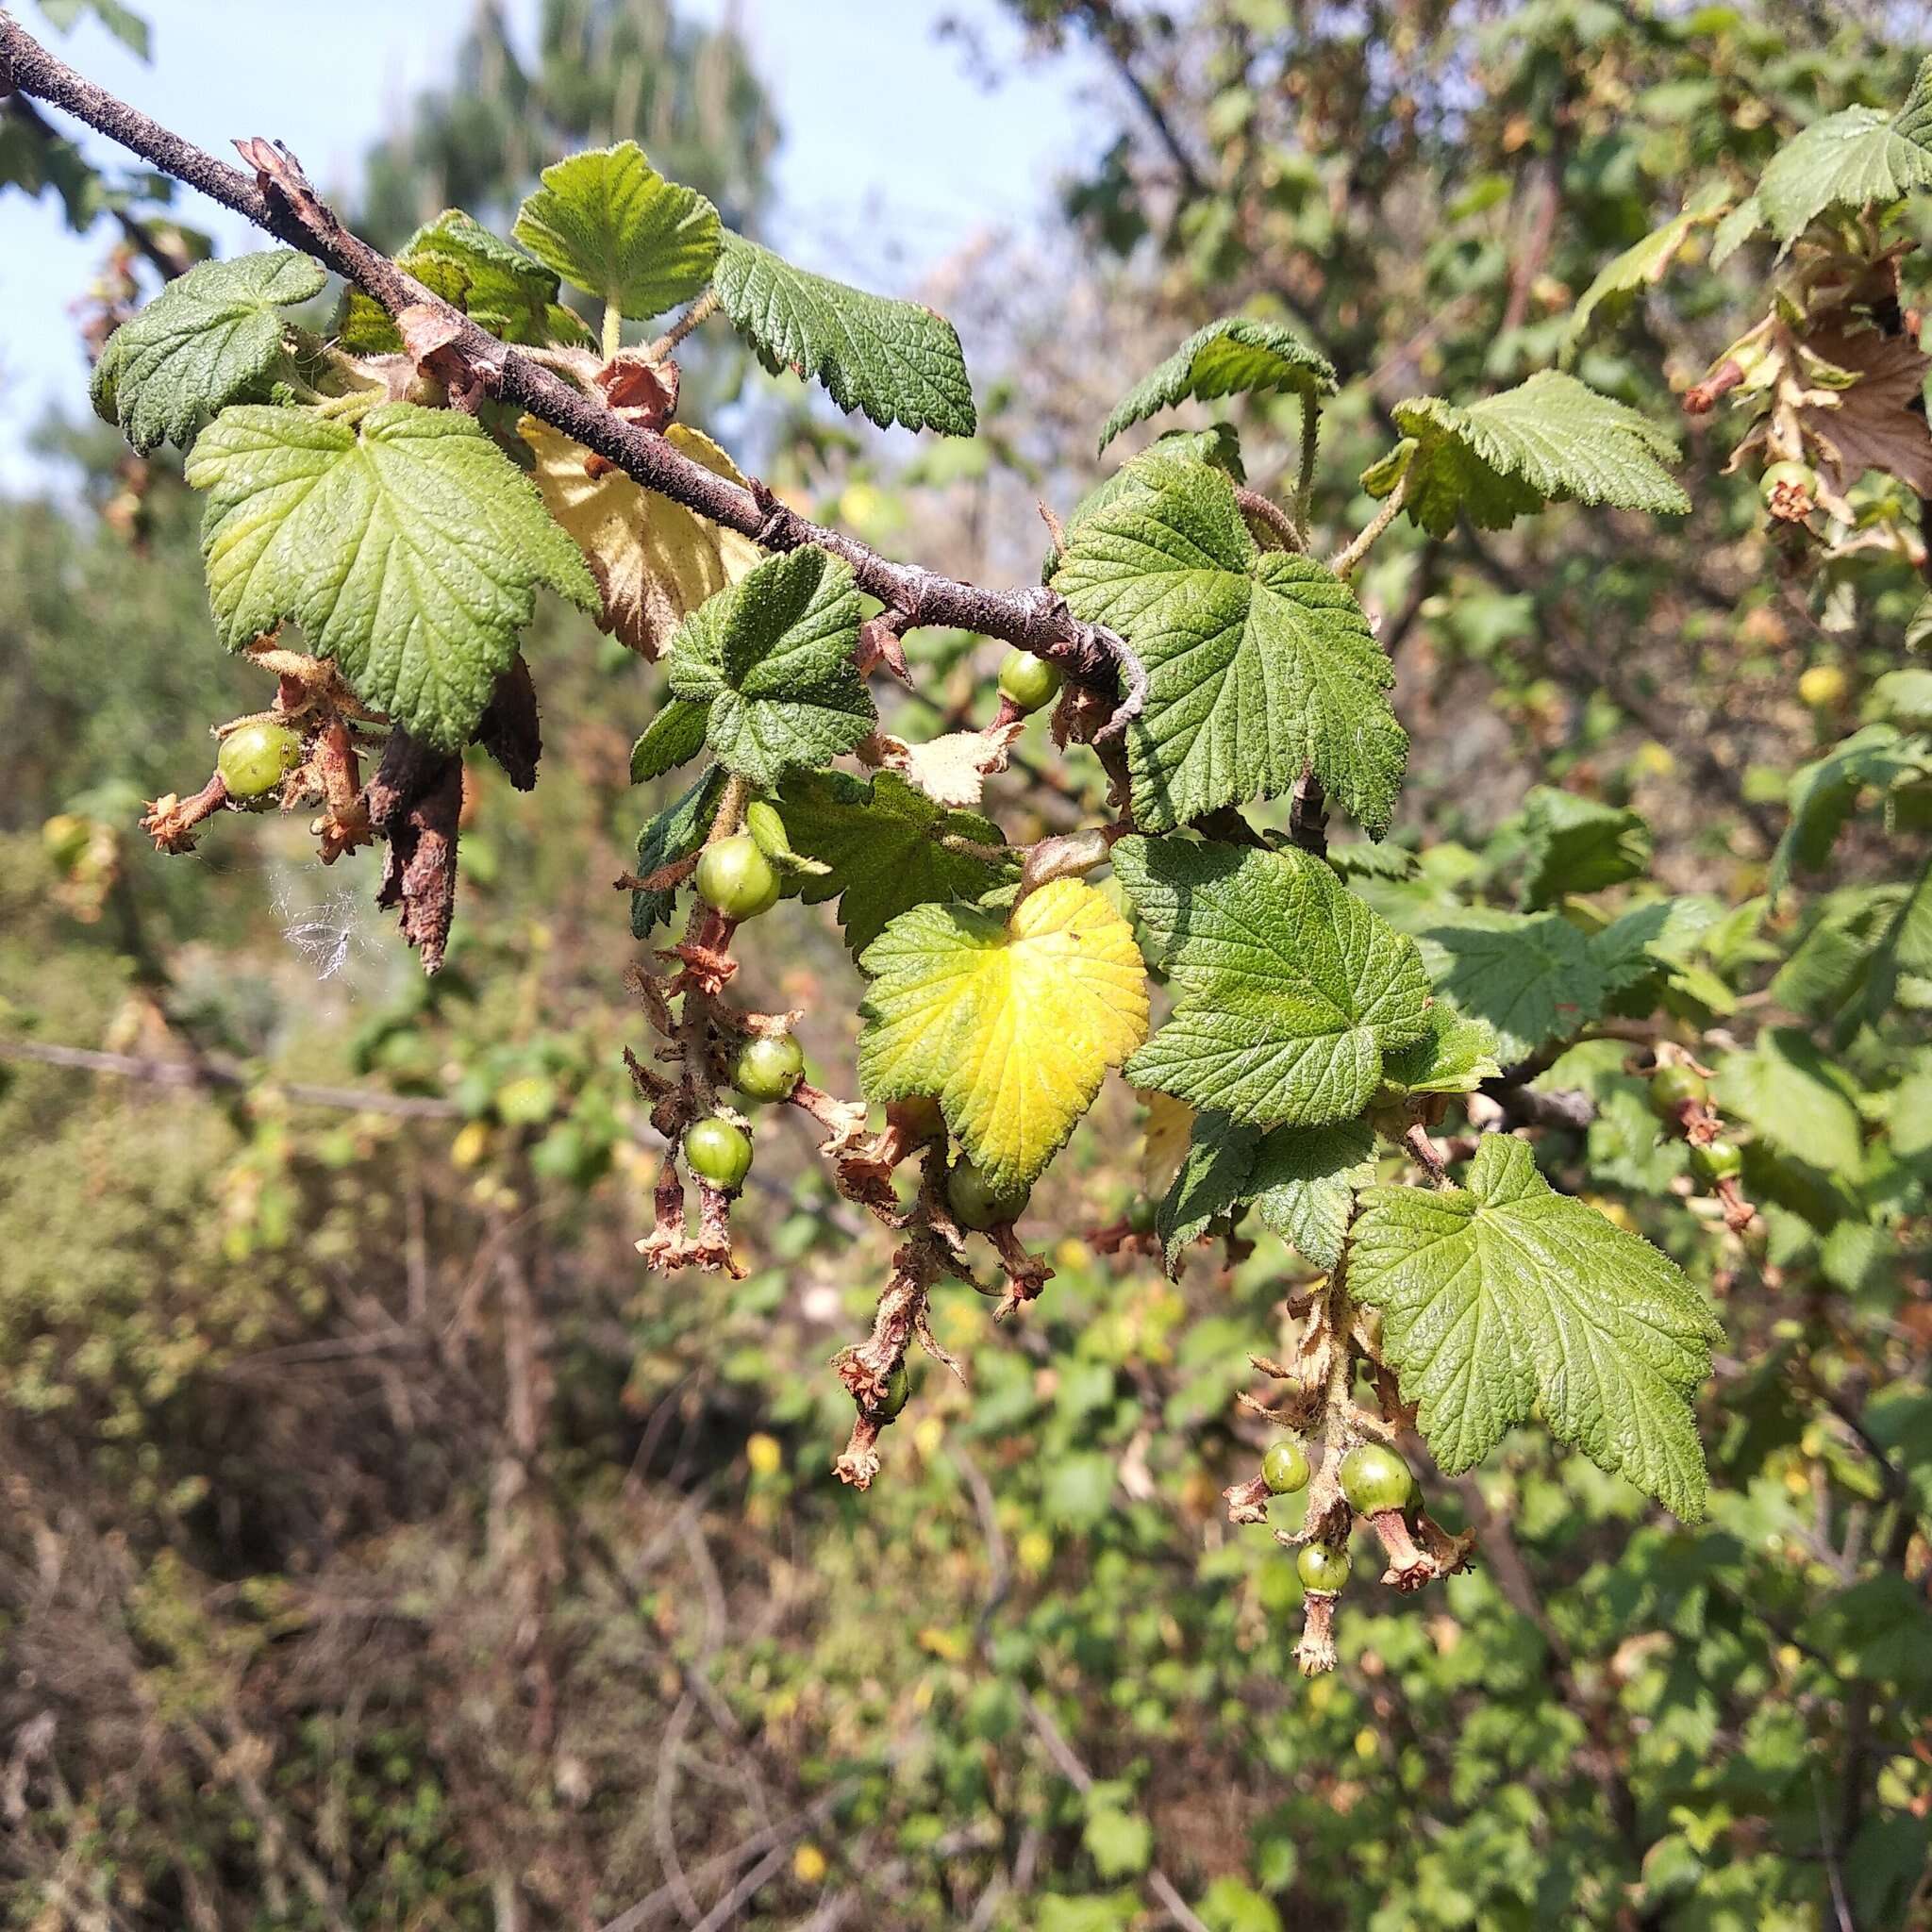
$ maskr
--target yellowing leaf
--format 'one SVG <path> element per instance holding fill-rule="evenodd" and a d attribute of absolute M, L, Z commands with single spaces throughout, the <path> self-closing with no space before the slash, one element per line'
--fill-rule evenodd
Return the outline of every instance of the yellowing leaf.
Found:
<path fill-rule="evenodd" d="M 1140 1167 L 1142 1191 L 1155 1197 L 1164 1194 L 1173 1181 L 1188 1150 L 1197 1112 L 1190 1103 L 1156 1090 L 1136 1090 L 1147 1108 Z"/>
<path fill-rule="evenodd" d="M 535 481 L 552 515 L 584 551 L 604 604 L 601 626 L 647 658 L 656 658 L 683 620 L 713 594 L 746 575 L 762 555 L 749 539 L 705 519 L 669 498 L 647 491 L 615 468 L 594 477 L 584 469 L 589 452 L 562 432 L 531 416 L 519 422 L 519 433 L 536 455 Z M 680 453 L 735 484 L 745 481 L 726 453 L 702 432 L 675 423 L 663 433 Z"/>
<path fill-rule="evenodd" d="M 1121 1063 L 1146 1037 L 1149 1008 L 1144 968 L 1127 924 L 1102 895 L 1077 879 L 1060 879 L 1024 899 L 1008 919 L 973 906 L 924 904 L 891 921 L 859 961 L 873 982 L 861 1010 L 867 1023 L 860 1043 L 859 1076 L 867 1097 L 879 1101 L 926 1095 L 937 1098 L 948 1125 L 996 1191 L 1027 1188 L 1063 1144 L 1097 1092 L 1108 1068 Z"/>

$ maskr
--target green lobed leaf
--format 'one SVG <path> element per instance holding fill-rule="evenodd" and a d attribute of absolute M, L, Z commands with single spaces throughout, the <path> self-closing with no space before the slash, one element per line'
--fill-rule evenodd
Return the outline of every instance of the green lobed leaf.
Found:
<path fill-rule="evenodd" d="M 768 558 L 737 583 L 712 596 L 681 625 L 669 653 L 670 686 L 675 697 L 706 708 L 706 741 L 726 768 L 770 789 L 791 770 L 821 766 L 858 746 L 874 730 L 877 713 L 854 659 L 862 608 L 851 567 L 823 550 L 808 548 Z"/>
<path fill-rule="evenodd" d="M 716 208 L 698 192 L 668 181 L 655 170 L 634 142 L 626 140 L 614 146 L 577 153 L 541 171 L 541 186 L 523 202 L 512 230 L 515 240 L 570 284 L 612 305 L 632 320 L 653 317 L 702 292 L 719 261 L 722 232 Z"/>
<path fill-rule="evenodd" d="M 945 319 L 920 305 L 880 297 L 795 267 L 772 252 L 727 230 L 724 232 L 714 282 L 722 308 L 768 371 L 791 370 L 822 384 L 842 410 L 859 410 L 882 427 L 896 424 L 959 436 L 972 436 L 977 425 L 972 391 L 957 333 Z"/>
<path fill-rule="evenodd" d="M 1426 929 L 1419 938 L 1434 986 L 1468 1015 L 1490 1027 L 1505 1064 L 1521 1060 L 1547 1041 L 1567 1039 L 1602 1014 L 1611 995 L 1654 967 L 1648 944 L 1663 933 L 1669 911 L 1661 905 L 1643 908 L 1628 925 L 1622 919 L 1592 937 L 1552 911 L 1527 915 L 1473 907 Z"/>
<path fill-rule="evenodd" d="M 1806 1033 L 1794 1027 L 1772 1027 L 1761 1032 L 1748 1052 L 1728 1054 L 1723 1058 L 1714 1093 L 1721 1111 L 1745 1122 L 1783 1152 L 1834 1178 L 1855 1178 L 1862 1159 L 1862 1130 L 1857 1111 L 1840 1075 Z"/>
<path fill-rule="evenodd" d="M 1762 223 L 1787 247 L 1817 216 L 1837 206 L 1857 208 L 1898 199 L 1912 189 L 1932 182 L 1932 59 L 1922 62 L 1907 98 L 1895 115 L 1859 105 L 1826 117 L 1800 132 L 1764 169 L 1754 198 Z"/>
<path fill-rule="evenodd" d="M 1079 617 L 1116 628 L 1133 643 L 1149 674 L 1145 712 L 1130 728 L 1128 751 L 1136 822 L 1152 831 L 1170 829 L 1223 807 L 1285 793 L 1307 768 L 1372 837 L 1388 830 L 1408 745 L 1386 697 L 1393 673 L 1349 586 L 1308 557 L 1259 549 L 1241 518 L 1226 475 L 1185 457 L 1151 451 L 1134 462 L 1131 485 L 1076 525 L 1052 581 Z"/>
<path fill-rule="evenodd" d="M 1407 440 L 1361 479 L 1372 495 L 1385 496 L 1406 477 L 1404 506 L 1413 522 L 1436 537 L 1447 536 L 1461 513 L 1481 528 L 1501 529 L 1548 502 L 1577 501 L 1661 513 L 1688 513 L 1690 500 L 1661 465 L 1675 458 L 1675 444 L 1666 433 L 1637 411 L 1595 391 L 1567 374 L 1541 370 L 1517 387 L 1464 407 L 1428 396 L 1398 404 L 1392 412 Z"/>
<path fill-rule="evenodd" d="M 1383 1091 L 1396 1098 L 1429 1093 L 1462 1093 L 1475 1091 L 1484 1080 L 1500 1074 L 1495 1036 L 1487 1024 L 1460 1014 L 1447 999 L 1438 999 L 1427 1011 L 1424 1035 L 1412 1044 L 1385 1057 Z"/>
<path fill-rule="evenodd" d="M 1279 1127 L 1270 1132 L 1259 1145 L 1247 1184 L 1262 1224 L 1291 1245 L 1315 1267 L 1331 1271 L 1341 1259 L 1357 1192 L 1373 1181 L 1374 1136 L 1364 1121 L 1353 1120 L 1317 1127 Z"/>
<path fill-rule="evenodd" d="M 515 652 L 517 631 L 530 621 L 540 583 L 594 611 L 597 592 L 576 548 L 546 514 L 534 488 L 469 416 L 396 402 L 371 409 L 356 426 L 296 408 L 231 407 L 199 438 L 185 468 L 189 483 L 208 492 L 202 535 L 211 606 L 225 643 L 237 649 L 286 619 L 300 625 L 314 653 L 335 659 L 358 696 L 421 739 L 450 751 L 464 745 Z"/>
<path fill-rule="evenodd" d="M 1157 1210 L 1156 1228 L 1169 1273 L 1175 1273 L 1183 1252 L 1205 1234 L 1212 1221 L 1243 1204 L 1249 1195 L 1243 1191 L 1265 1130 L 1205 1109 L 1194 1116 L 1182 1162 Z"/>
<path fill-rule="evenodd" d="M 708 706 L 674 697 L 657 713 L 636 741 L 631 757 L 630 774 L 632 784 L 642 783 L 659 776 L 696 756 L 705 746 Z"/>
<path fill-rule="evenodd" d="M 1624 300 L 1645 287 L 1658 284 L 1699 227 L 1716 222 L 1730 202 L 1732 192 L 1725 183 L 1714 182 L 1698 191 L 1674 216 L 1606 264 L 1578 299 L 1562 335 L 1561 358 L 1566 363 L 1574 358 L 1598 309 L 1610 313 L 1623 307 Z"/>
<path fill-rule="evenodd" d="M 396 255 L 397 265 L 506 343 L 541 346 L 587 341 L 589 333 L 581 318 L 558 301 L 558 275 L 488 230 L 460 209 L 448 209 L 417 230 Z M 400 335 L 386 310 L 359 290 L 348 291 L 339 338 L 341 347 L 358 354 L 397 353 L 403 347 Z"/>
<path fill-rule="evenodd" d="M 1567 893 L 1588 893 L 1643 875 L 1651 858 L 1650 830 L 1641 815 L 1547 786 L 1537 786 L 1525 797 L 1522 820 L 1527 858 L 1523 889 L 1523 905 L 1531 909 L 1542 908 Z"/>
<path fill-rule="evenodd" d="M 805 880 L 800 895 L 808 905 L 838 899 L 838 917 L 853 952 L 863 952 L 891 919 L 922 903 L 978 899 L 1001 879 L 1015 877 L 1018 864 L 998 868 L 974 854 L 949 848 L 940 841 L 950 837 L 998 849 L 1004 842 L 999 827 L 977 814 L 941 807 L 895 774 L 881 772 L 868 784 L 841 772 L 815 772 L 790 775 L 778 795 L 786 829 L 795 850 L 827 866 L 824 875 Z"/>
<path fill-rule="evenodd" d="M 1244 392 L 1286 391 L 1321 397 L 1334 393 L 1338 381 L 1332 365 L 1291 328 L 1247 317 L 1224 317 L 1197 331 L 1123 398 L 1108 420 L 1098 440 L 1100 453 L 1124 429 L 1187 399 L 1208 400 Z"/>
<path fill-rule="evenodd" d="M 1134 838 L 1114 846 L 1113 865 L 1176 995 L 1174 1014 L 1130 1063 L 1129 1078 L 1249 1124 L 1315 1125 L 1357 1115 L 1382 1083 L 1384 1055 L 1417 1041 L 1425 1032 L 1430 992 L 1419 951 L 1342 886 L 1326 865 L 1307 854 Z"/>
<path fill-rule="evenodd" d="M 95 367 L 92 391 L 94 407 L 103 419 L 116 424 L 142 455 L 167 440 L 185 447 L 200 425 L 230 403 L 265 392 L 269 375 L 282 356 L 284 322 L 279 310 L 318 295 L 327 280 L 323 266 L 307 256 L 286 248 L 198 264 L 167 285 L 147 306 L 111 335 Z"/>
<path fill-rule="evenodd" d="M 636 875 L 641 879 L 697 852 L 708 835 L 727 776 L 719 767 L 709 767 L 675 802 L 648 820 L 641 830 L 637 845 Z M 641 941 L 648 938 L 657 925 L 669 919 L 675 900 L 675 888 L 632 892 L 631 917 L 633 936 Z"/>
<path fill-rule="evenodd" d="M 1791 776 L 1789 797 L 1790 818 L 1770 863 L 1768 890 L 1774 904 L 1799 868 L 1813 870 L 1823 866 L 1861 792 L 1870 787 L 1885 791 L 1900 779 L 1923 776 L 1932 766 L 1932 752 L 1924 739 L 1904 735 L 1889 723 L 1876 723 L 1861 727 L 1819 758 L 1800 767 Z"/>
<path fill-rule="evenodd" d="M 1706 1302 L 1669 1257 L 1578 1200 L 1555 1192 L 1537 1168 L 1529 1145 L 1507 1136 L 1484 1136 L 1460 1188 L 1375 1187 L 1364 1191 L 1350 1242 L 1349 1285 L 1357 1299 L 1382 1311 L 1384 1346 L 1407 1400 L 1417 1402 L 1422 1431 L 1445 1475 L 1470 1469 L 1515 1424 L 1537 1411 L 1550 1430 L 1691 1522 L 1703 1516 L 1707 1481 L 1688 1398 L 1709 1371 L 1710 1346 L 1722 1334 Z"/>

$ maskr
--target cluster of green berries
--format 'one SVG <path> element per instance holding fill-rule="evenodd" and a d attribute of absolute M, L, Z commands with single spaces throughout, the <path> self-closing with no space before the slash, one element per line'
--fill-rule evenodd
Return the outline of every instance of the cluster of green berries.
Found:
<path fill-rule="evenodd" d="M 240 727 L 223 738 L 217 751 L 217 770 L 230 799 L 245 803 L 262 799 L 281 787 L 287 776 L 302 762 L 302 741 L 298 733 L 282 724 L 261 720 Z"/>
<path fill-rule="evenodd" d="M 1349 1450 L 1342 1457 L 1339 1473 L 1342 1495 L 1354 1512 L 1372 1517 L 1383 1511 L 1406 1509 L 1415 1497 L 1413 1473 L 1400 1455 L 1381 1443 L 1363 1442 Z M 1302 1544 L 1297 1556 L 1297 1572 L 1307 1591 L 1338 1593 L 1348 1580 L 1351 1565 L 1345 1543 L 1318 1541 Z M 1297 1493 L 1309 1483 L 1312 1469 L 1302 1442 L 1285 1437 L 1272 1444 L 1263 1457 L 1262 1478 L 1271 1494 Z"/>
<path fill-rule="evenodd" d="M 1649 1093 L 1653 1109 L 1666 1121 L 1675 1122 L 1686 1105 L 1707 1105 L 1709 1089 L 1704 1078 L 1689 1066 L 1674 1062 L 1660 1065 L 1651 1076 Z M 1713 1188 L 1723 1180 L 1737 1178 L 1742 1172 L 1742 1156 L 1736 1143 L 1722 1138 L 1706 1142 L 1690 1142 L 1689 1151 L 1692 1173 L 1705 1187 Z"/>

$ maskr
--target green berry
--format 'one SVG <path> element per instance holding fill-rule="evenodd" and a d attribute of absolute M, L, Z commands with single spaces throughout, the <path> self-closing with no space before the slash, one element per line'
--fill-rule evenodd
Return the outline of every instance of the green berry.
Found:
<path fill-rule="evenodd" d="M 1157 1231 L 1158 1208 L 1155 1201 L 1144 1195 L 1136 1195 L 1126 1208 L 1125 1220 L 1129 1232 L 1138 1235 L 1148 1235 Z"/>
<path fill-rule="evenodd" d="M 880 1421 L 889 1423 L 896 1419 L 906 1406 L 910 1394 L 910 1381 L 903 1358 L 893 1369 L 887 1379 L 884 1396 L 874 1412 Z"/>
<path fill-rule="evenodd" d="M 1705 1144 L 1692 1143 L 1690 1149 L 1691 1171 L 1706 1187 L 1713 1187 L 1721 1180 L 1734 1178 L 1741 1173 L 1743 1156 L 1734 1142 L 1720 1139 Z"/>
<path fill-rule="evenodd" d="M 1363 1442 L 1349 1450 L 1341 1461 L 1340 1477 L 1341 1491 L 1353 1509 L 1363 1515 L 1405 1507 L 1414 1495 L 1414 1479 L 1407 1463 L 1395 1451 L 1380 1443 Z"/>
<path fill-rule="evenodd" d="M 1659 1066 L 1650 1078 L 1649 1096 L 1654 1110 L 1666 1119 L 1674 1119 L 1680 1108 L 1690 1102 L 1703 1103 L 1707 1097 L 1708 1090 L 1706 1081 L 1690 1068 L 1680 1063 L 1667 1063 Z"/>
<path fill-rule="evenodd" d="M 1003 1193 L 993 1189 L 972 1160 L 962 1154 L 954 1162 L 947 1177 L 947 1196 L 955 1217 L 964 1227 L 983 1231 L 1014 1220 L 1024 1211 L 1028 1196 L 1027 1191 Z"/>
<path fill-rule="evenodd" d="M 804 1066 L 803 1052 L 794 1037 L 788 1033 L 775 1036 L 751 1038 L 741 1046 L 734 1063 L 732 1078 L 738 1091 L 754 1101 L 775 1102 L 788 1098 L 802 1077 Z"/>
<path fill-rule="evenodd" d="M 275 790 L 301 761 L 301 741 L 297 733 L 283 725 L 264 722 L 245 724 L 223 739 L 218 748 L 217 768 L 230 797 L 240 800 L 257 800 Z"/>
<path fill-rule="evenodd" d="M 1002 694 L 1023 713 L 1029 714 L 1044 707 L 1058 695 L 1063 681 L 1061 673 L 1052 662 L 1016 648 L 1008 651 L 1000 670 L 998 687 Z"/>
<path fill-rule="evenodd" d="M 1324 1542 L 1311 1542 L 1302 1545 L 1297 1556 L 1297 1572 L 1306 1590 L 1335 1594 L 1344 1587 L 1350 1574 L 1351 1563 L 1345 1548 Z"/>
<path fill-rule="evenodd" d="M 736 923 L 767 912 L 780 895 L 780 878 L 751 835 L 736 834 L 706 846 L 695 873 L 696 891 L 705 903 Z"/>
<path fill-rule="evenodd" d="M 1262 1476 L 1267 1487 L 1273 1494 L 1287 1494 L 1299 1491 L 1307 1486 L 1310 1478 L 1310 1467 L 1307 1454 L 1301 1443 L 1291 1438 L 1285 1438 L 1270 1445 L 1263 1457 Z"/>
<path fill-rule="evenodd" d="M 749 1137 L 733 1123 L 718 1114 L 698 1120 L 687 1128 L 683 1141 L 684 1154 L 695 1176 L 728 1193 L 738 1191 L 752 1165 L 753 1149 Z"/>

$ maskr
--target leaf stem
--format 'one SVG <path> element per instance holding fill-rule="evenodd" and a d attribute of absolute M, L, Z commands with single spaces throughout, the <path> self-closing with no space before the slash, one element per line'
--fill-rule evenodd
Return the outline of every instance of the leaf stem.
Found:
<path fill-rule="evenodd" d="M 1320 399 L 1311 390 L 1303 394 L 1299 475 L 1293 508 L 1294 522 L 1305 531 L 1310 528 L 1320 419 Z"/>
<path fill-rule="evenodd" d="M 617 357 L 622 347 L 623 312 L 615 299 L 606 302 L 602 322 L 601 350 L 604 360 L 608 363 Z"/>
<path fill-rule="evenodd" d="M 670 328 L 649 344 L 644 353 L 647 360 L 660 362 L 718 310 L 720 300 L 715 287 L 709 287 L 702 293 Z"/>
<path fill-rule="evenodd" d="M 1402 508 L 1408 476 L 1405 473 L 1370 524 L 1330 561 L 1328 568 L 1338 576 L 1345 578 L 1357 569 L 1378 538 L 1387 530 Z"/>

